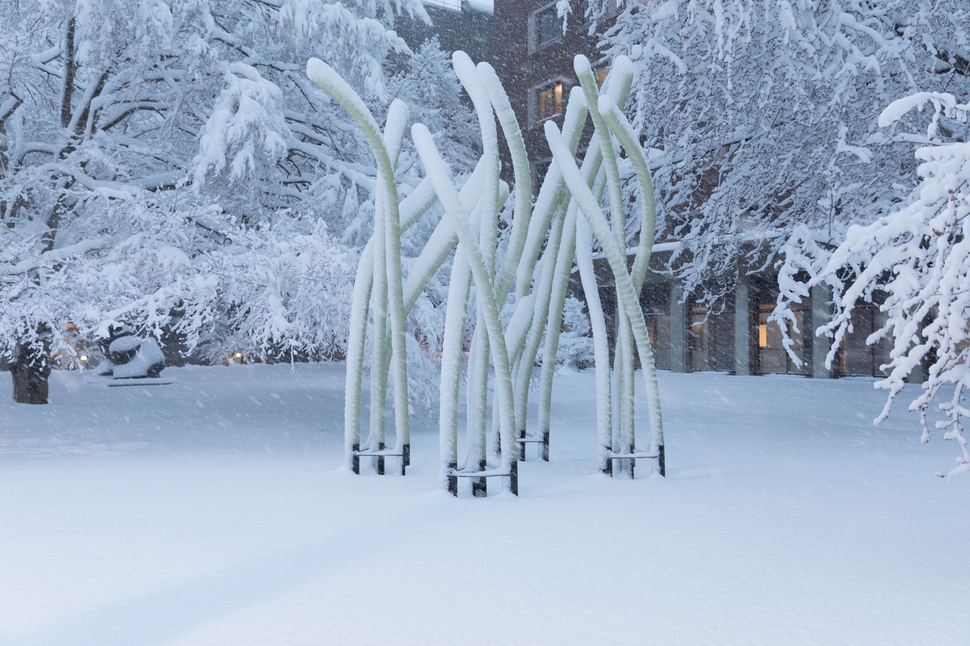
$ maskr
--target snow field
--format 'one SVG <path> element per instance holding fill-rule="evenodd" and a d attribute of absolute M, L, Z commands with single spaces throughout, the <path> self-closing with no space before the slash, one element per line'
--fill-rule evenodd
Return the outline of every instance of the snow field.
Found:
<path fill-rule="evenodd" d="M 0 641 L 3 645 L 392 644 L 960 644 L 967 638 L 963 619 L 970 590 L 962 571 L 970 541 L 970 480 L 933 478 L 953 460 L 953 447 L 938 440 L 921 447 L 916 416 L 898 412 L 879 428 L 870 425 L 885 396 L 867 380 L 816 381 L 799 378 L 659 373 L 667 433 L 668 479 L 612 480 L 596 472 L 595 379 L 592 371 L 560 374 L 553 396 L 551 463 L 530 459 L 520 465 L 520 497 L 452 498 L 439 489 L 437 420 L 412 419 L 412 465 L 407 476 L 353 476 L 342 465 L 343 365 L 281 365 L 166 369 L 180 381 L 175 386 L 109 389 L 86 383 L 78 372 L 53 374 L 50 407 L 0 402 Z M 9 387 L 9 376 L 0 372 L 0 390 Z"/>

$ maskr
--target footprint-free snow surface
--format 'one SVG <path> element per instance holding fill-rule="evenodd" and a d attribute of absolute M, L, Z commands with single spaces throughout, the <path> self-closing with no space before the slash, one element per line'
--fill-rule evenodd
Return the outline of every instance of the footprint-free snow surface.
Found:
<path fill-rule="evenodd" d="M 106 389 L 73 372 L 53 374 L 50 406 L 15 405 L 9 400 L 10 376 L 0 372 L 0 644 L 7 646 L 444 644 L 968 644 L 970 476 L 945 481 L 932 474 L 951 469 L 957 448 L 939 438 L 920 446 L 917 419 L 902 406 L 879 428 L 871 425 L 885 398 L 872 381 L 661 373 L 669 477 L 650 476 L 644 463 L 636 481 L 612 479 L 595 472 L 594 374 L 565 372 L 556 383 L 550 464 L 531 458 L 520 466 L 520 498 L 513 498 L 492 478 L 489 499 L 453 498 L 439 489 L 435 420 L 414 419 L 412 465 L 407 476 L 353 475 L 342 468 L 342 365 L 279 365 L 168 369 L 176 385 Z"/>

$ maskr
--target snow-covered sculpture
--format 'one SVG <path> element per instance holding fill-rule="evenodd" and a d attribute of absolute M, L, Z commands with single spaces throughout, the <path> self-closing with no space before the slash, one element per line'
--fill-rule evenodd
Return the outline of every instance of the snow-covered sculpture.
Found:
<path fill-rule="evenodd" d="M 116 379 L 157 379 L 165 366 L 164 355 L 156 340 L 151 337 L 144 339 L 136 336 L 128 326 L 110 326 L 107 337 L 100 338 L 98 344 L 105 359 L 95 369 L 96 375 L 112 377 Z"/>
<path fill-rule="evenodd" d="M 454 250 L 442 340 L 439 427 L 442 484 L 457 496 L 459 477 L 471 478 L 473 495 L 485 495 L 487 477 L 508 477 L 512 494 L 518 493 L 518 461 L 525 458 L 525 443 L 542 443 L 542 457 L 548 461 L 552 380 L 569 278 L 577 252 L 591 314 L 596 350 L 599 455 L 601 470 L 612 473 L 613 460 L 632 466 L 636 458 L 654 458 L 664 472 L 663 435 L 654 363 L 638 295 L 644 279 L 654 235 L 653 191 L 645 156 L 620 109 L 633 83 L 633 65 L 624 57 L 617 58 L 601 98 L 587 60 L 579 56 L 575 63 L 582 87 L 572 91 L 561 133 L 551 122 L 545 128 L 555 158 L 533 206 L 530 168 L 522 136 L 507 96 L 493 68 L 486 63 L 474 64 L 463 51 L 454 53 L 453 65 L 478 114 L 484 152 L 468 181 L 459 189 L 428 128 L 418 122 L 411 129 L 412 140 L 428 175 L 406 200 L 400 201 L 393 168 L 402 144 L 409 110 L 400 100 L 391 104 L 383 133 L 364 103 L 328 64 L 313 58 L 307 64 L 308 77 L 344 107 L 364 133 L 378 162 L 373 236 L 362 253 L 357 272 L 350 327 L 345 398 L 345 446 L 348 466 L 359 474 L 360 457 L 373 457 L 381 474 L 386 456 L 400 457 L 402 475 L 409 461 L 407 370 L 404 336 L 405 319 L 432 277 Z M 592 265 L 593 234 L 605 252 L 616 280 L 621 310 L 615 369 L 611 374 L 605 324 Z M 641 240 L 631 274 L 627 269 L 624 206 L 614 137 L 630 157 L 642 194 Z M 401 237 L 438 200 L 447 215 L 437 225 L 405 279 L 402 272 Z M 633 429 L 635 351 L 643 365 L 651 429 L 649 450 L 637 453 Z M 516 190 L 508 242 L 500 247 L 499 220 L 510 192 L 500 178 L 498 128 L 511 152 Z M 463 470 L 458 467 L 459 385 L 469 319 L 475 322 L 468 347 L 467 424 L 468 455 Z M 525 429 L 529 390 L 534 364 L 544 338 L 539 430 L 530 437 Z M 370 435 L 364 446 L 360 440 L 363 369 L 369 316 L 371 320 Z M 386 449 L 384 409 L 388 374 L 393 371 L 396 441 L 393 449 Z M 589 112 L 593 117 L 597 141 L 579 168 L 573 159 Z M 497 465 L 488 466 L 489 379 L 495 379 L 492 418 Z M 600 210 L 599 198 L 608 186 L 611 204 L 609 220 Z M 618 392 L 619 424 L 613 424 L 611 388 Z"/>
<path fill-rule="evenodd" d="M 601 471 L 612 473 L 615 459 L 632 474 L 636 458 L 656 459 L 661 476 L 666 472 L 661 411 L 654 358 L 638 297 L 647 271 L 655 230 L 655 207 L 652 183 L 645 156 L 633 130 L 620 110 L 632 84 L 634 72 L 629 60 L 621 56 L 615 61 L 606 92 L 600 96 L 588 59 L 577 55 L 574 65 L 586 103 L 595 107 L 589 111 L 595 127 L 594 141 L 581 170 L 576 164 L 571 148 L 554 123 L 546 121 L 545 133 L 557 167 L 572 197 L 565 221 L 576 228 L 570 246 L 575 249 L 591 316 L 596 356 L 598 441 Z M 610 373 L 604 316 L 592 267 L 591 233 L 595 235 L 614 274 L 619 306 L 614 371 Z M 631 273 L 627 269 L 624 201 L 614 137 L 626 152 L 636 172 L 642 210 L 640 239 Z M 650 423 L 650 446 L 646 452 L 637 452 L 634 425 L 634 350 L 642 365 Z M 547 355 L 554 354 L 566 281 L 561 281 L 547 334 Z M 548 433 L 552 369 L 544 365 L 541 389 L 540 429 Z M 599 208 L 599 198 L 604 188 L 609 190 L 610 222 Z M 612 389 L 617 391 L 618 424 L 612 421 Z M 564 274 L 572 269 L 572 250 L 558 272 Z M 582 212 L 584 219 L 576 218 L 576 208 Z"/>

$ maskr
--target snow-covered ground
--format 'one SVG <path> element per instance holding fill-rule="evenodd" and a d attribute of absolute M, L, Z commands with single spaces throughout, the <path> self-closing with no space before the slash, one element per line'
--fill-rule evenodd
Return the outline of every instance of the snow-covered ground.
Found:
<path fill-rule="evenodd" d="M 565 373 L 556 384 L 551 464 L 531 459 L 520 466 L 520 497 L 452 498 L 437 488 L 437 438 L 432 422 L 416 420 L 409 476 L 354 476 L 341 468 L 342 366 L 279 365 L 168 369 L 177 385 L 110 389 L 86 383 L 78 373 L 54 373 L 49 407 L 11 404 L 9 374 L 0 373 L 0 639 L 5 646 L 439 644 L 968 644 L 970 477 L 947 483 L 932 474 L 951 465 L 956 448 L 938 439 L 921 447 L 915 417 L 900 411 L 881 427 L 871 426 L 885 396 L 867 380 L 814 381 L 800 378 L 661 373 L 669 476 L 616 481 L 595 473 L 593 373 Z"/>

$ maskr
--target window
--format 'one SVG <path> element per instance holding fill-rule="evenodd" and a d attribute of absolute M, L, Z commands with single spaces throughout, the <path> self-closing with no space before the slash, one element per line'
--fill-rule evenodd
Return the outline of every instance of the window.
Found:
<path fill-rule="evenodd" d="M 535 18 L 536 45 L 540 46 L 562 36 L 562 26 L 556 10 L 556 6 L 552 5 L 536 13 Z"/>
<path fill-rule="evenodd" d="M 596 82 L 597 88 L 602 89 L 604 83 L 609 74 L 609 68 L 605 65 L 594 70 L 594 75 Z"/>
<path fill-rule="evenodd" d="M 561 82 L 543 88 L 538 90 L 536 97 L 536 113 L 537 121 L 540 122 L 558 115 L 562 113 L 562 108 L 563 86 Z"/>
<path fill-rule="evenodd" d="M 769 284 L 765 287 L 763 282 L 755 296 L 757 303 L 757 371 L 761 374 L 777 373 L 784 374 L 811 374 L 811 352 L 812 334 L 805 335 L 803 331 L 812 329 L 811 316 L 811 303 L 804 301 L 791 309 L 795 318 L 794 325 L 785 324 L 789 337 L 793 343 L 791 349 L 801 364 L 795 363 L 785 348 L 783 331 L 778 322 L 769 320 L 775 307 L 777 296 L 777 287 Z"/>
<path fill-rule="evenodd" d="M 884 338 L 872 345 L 866 344 L 866 339 L 884 325 L 888 315 L 875 304 L 857 304 L 851 318 L 853 329 L 842 338 L 840 347 L 836 356 L 838 374 L 843 375 L 882 376 L 886 374 L 879 366 L 889 362 L 889 353 L 892 346 L 892 340 Z"/>
<path fill-rule="evenodd" d="M 734 313 L 727 309 L 718 313 L 713 313 L 703 304 L 693 303 L 690 309 L 688 335 L 689 367 L 691 371 L 729 371 L 734 369 Z"/>

